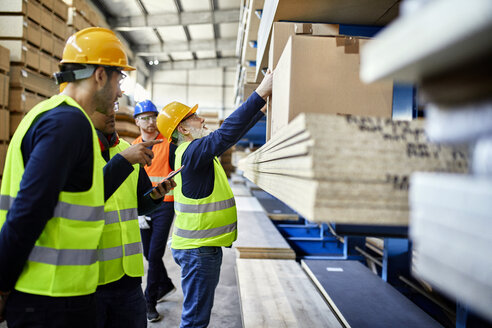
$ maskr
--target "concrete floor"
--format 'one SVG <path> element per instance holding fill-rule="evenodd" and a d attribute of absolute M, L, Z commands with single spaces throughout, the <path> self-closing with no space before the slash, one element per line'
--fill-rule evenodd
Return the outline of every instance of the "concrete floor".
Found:
<path fill-rule="evenodd" d="M 235 268 L 236 264 L 236 253 L 234 248 L 223 248 L 223 261 L 219 283 L 215 295 L 215 300 L 209 328 L 221 328 L 225 327 L 232 328 L 238 328 L 242 327 L 240 307 Z M 183 297 L 180 282 L 180 268 L 174 261 L 172 257 L 171 250 L 167 247 L 164 258 L 164 262 L 169 275 L 178 290 L 165 301 L 157 305 L 157 311 L 165 317 L 161 321 L 153 323 L 149 323 L 148 327 L 156 328 L 179 327 Z M 146 280 L 144 276 L 143 288 L 145 288 Z M 147 262 L 144 266 L 147 267 Z"/>
<path fill-rule="evenodd" d="M 212 310 L 211 320 L 209 328 L 238 328 L 242 327 L 239 299 L 235 269 L 236 261 L 236 254 L 234 248 L 223 248 L 223 262 L 219 284 L 216 290 L 214 306 Z M 179 327 L 183 297 L 180 282 L 180 268 L 174 261 L 169 247 L 167 247 L 164 258 L 164 262 L 169 275 L 178 290 L 165 301 L 158 304 L 157 309 L 160 314 L 165 317 L 160 321 L 153 323 L 148 323 L 148 327 L 157 328 Z M 0 323 L 0 328 L 6 328 L 5 322 Z M 142 288 L 145 288 L 146 282 L 146 277 L 144 277 Z M 147 267 L 146 261 L 144 266 Z"/>

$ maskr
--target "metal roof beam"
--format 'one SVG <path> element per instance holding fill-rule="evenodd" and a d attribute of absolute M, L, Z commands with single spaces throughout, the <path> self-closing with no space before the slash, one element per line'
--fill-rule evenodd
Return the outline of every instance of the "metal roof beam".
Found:
<path fill-rule="evenodd" d="M 140 45 L 135 45 L 132 49 L 136 57 L 137 56 L 156 56 L 164 54 L 168 54 L 174 52 L 180 52 L 189 51 L 193 52 L 202 51 L 215 51 L 234 50 L 236 46 L 236 38 L 220 38 L 222 39 L 199 40 L 195 40 L 180 42 L 167 42 L 162 44 Z"/>
<path fill-rule="evenodd" d="M 119 31 L 129 31 L 139 29 L 156 28 L 168 26 L 173 26 L 199 24 L 214 24 L 237 22 L 239 21 L 239 10 L 235 9 L 228 10 L 204 11 L 184 12 L 177 14 L 173 14 L 169 13 L 144 16 L 134 16 L 114 18 L 109 20 L 112 29 Z"/>
<path fill-rule="evenodd" d="M 238 63 L 238 59 L 235 57 L 229 57 L 225 58 L 203 59 L 189 60 L 169 62 L 162 62 L 155 66 L 152 66 L 152 70 L 156 71 L 163 70 L 188 70 L 201 69 L 221 67 L 236 67 Z"/>

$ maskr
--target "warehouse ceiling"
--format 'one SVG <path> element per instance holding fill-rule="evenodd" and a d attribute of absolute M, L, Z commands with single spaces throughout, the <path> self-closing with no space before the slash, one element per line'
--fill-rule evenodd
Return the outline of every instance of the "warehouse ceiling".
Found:
<path fill-rule="evenodd" d="M 157 70 L 184 69 L 231 66 L 237 65 L 236 44 L 240 12 L 240 0 L 90 0 L 106 16 L 111 28 L 121 34 L 128 42 L 135 55 L 141 57 L 150 69 Z"/>

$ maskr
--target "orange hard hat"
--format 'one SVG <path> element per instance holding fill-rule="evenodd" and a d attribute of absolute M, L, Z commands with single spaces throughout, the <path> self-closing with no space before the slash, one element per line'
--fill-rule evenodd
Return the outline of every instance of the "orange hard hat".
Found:
<path fill-rule="evenodd" d="M 71 63 L 99 65 L 106 66 L 115 66 L 120 68 L 125 71 L 131 71 L 136 69 L 128 64 L 128 59 L 124 49 L 123 45 L 114 32 L 108 29 L 99 27 L 91 27 L 82 30 L 72 35 L 67 41 L 63 53 L 61 64 Z"/>
<path fill-rule="evenodd" d="M 157 127 L 160 133 L 170 141 L 172 140 L 172 135 L 174 131 L 181 121 L 195 113 L 198 107 L 198 104 L 192 107 L 183 104 L 175 101 L 163 107 L 163 108 L 158 115 L 157 120 Z"/>

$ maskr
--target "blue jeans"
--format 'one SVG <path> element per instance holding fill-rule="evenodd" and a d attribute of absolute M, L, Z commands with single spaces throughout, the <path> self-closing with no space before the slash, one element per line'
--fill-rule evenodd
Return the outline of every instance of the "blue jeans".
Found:
<path fill-rule="evenodd" d="M 5 314 L 8 328 L 37 327 L 63 328 L 67 327 L 84 328 L 96 326 L 96 304 L 94 294 L 84 296 L 64 297 L 53 297 L 30 294 L 17 291 L 13 291 L 10 295 L 6 303 Z"/>
<path fill-rule="evenodd" d="M 140 229 L 142 239 L 143 251 L 144 255 L 148 262 L 147 283 L 145 291 L 145 297 L 148 304 L 155 306 L 161 290 L 167 291 L 173 288 L 174 286 L 171 280 L 168 276 L 167 271 L 164 265 L 163 258 L 170 229 L 174 216 L 174 209 L 173 202 L 163 202 L 165 203 L 150 215 L 151 219 L 149 223 L 151 229 Z"/>
<path fill-rule="evenodd" d="M 181 284 L 184 297 L 180 328 L 191 327 L 207 327 L 209 322 L 214 299 L 215 290 L 219 281 L 221 262 L 222 264 L 222 251 L 221 247 L 209 247 L 207 246 L 194 249 L 172 249 L 173 256 L 175 261 L 181 268 Z"/>
<path fill-rule="evenodd" d="M 97 328 L 147 328 L 146 308 L 145 299 L 140 285 L 139 285 L 116 289 L 98 289 L 96 292 L 97 316 Z"/>

